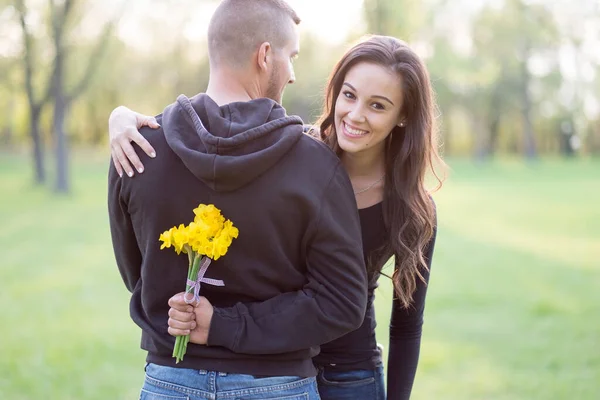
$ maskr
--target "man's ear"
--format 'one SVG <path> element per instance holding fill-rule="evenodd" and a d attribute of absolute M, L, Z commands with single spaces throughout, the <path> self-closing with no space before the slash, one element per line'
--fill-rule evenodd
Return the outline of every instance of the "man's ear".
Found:
<path fill-rule="evenodd" d="M 257 57 L 257 63 L 258 69 L 262 72 L 266 72 L 269 68 L 272 61 L 272 48 L 270 42 L 263 42 L 260 46 L 258 50 Z"/>

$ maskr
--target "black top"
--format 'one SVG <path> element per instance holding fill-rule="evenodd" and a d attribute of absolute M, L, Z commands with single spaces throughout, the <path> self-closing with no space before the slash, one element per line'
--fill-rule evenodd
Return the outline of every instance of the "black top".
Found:
<path fill-rule="evenodd" d="M 191 101 L 182 96 L 158 118 L 161 129 L 142 129 L 142 133 L 157 151 L 158 156 L 152 160 L 137 149 L 148 173 L 121 179 L 111 164 L 109 176 L 109 207 L 111 231 L 117 263 L 126 286 L 132 293 L 130 308 L 131 317 L 142 330 L 141 346 L 148 352 L 147 361 L 167 366 L 257 375 L 282 375 L 313 376 L 317 374 L 311 358 L 318 352 L 318 345 L 330 341 L 358 328 L 363 320 L 367 298 L 367 278 L 362 252 L 359 219 L 350 181 L 335 154 L 323 144 L 302 133 L 300 118 L 286 116 L 283 108 L 271 100 L 262 99 L 220 107 L 207 96 L 199 95 Z M 239 228 L 239 238 L 234 240 L 227 254 L 210 265 L 206 277 L 225 281 L 224 288 L 202 284 L 201 293 L 215 306 L 207 345 L 189 344 L 183 361 L 176 365 L 171 356 L 175 339 L 167 333 L 168 298 L 185 289 L 188 267 L 187 255 L 178 255 L 171 249 L 160 250 L 159 234 L 173 226 L 192 222 L 194 209 L 199 203 L 214 204 Z"/>
<path fill-rule="evenodd" d="M 374 298 L 374 291 L 377 286 L 378 275 L 369 280 L 367 309 L 364 320 L 360 328 L 333 341 L 321 346 L 321 353 L 315 357 L 315 363 L 319 366 L 328 366 L 338 370 L 372 369 L 382 363 L 375 336 L 375 330 L 376 324 L 373 304 Z M 370 254 L 380 249 L 385 243 L 387 238 L 383 218 L 383 211 L 382 202 L 373 206 L 359 210 L 363 245 L 363 254 L 366 264 Z"/>
<path fill-rule="evenodd" d="M 427 285 L 417 278 L 417 286 L 413 298 L 413 304 L 405 310 L 397 299 L 393 301 L 390 328 L 390 338 L 388 358 L 387 385 L 388 400 L 409 400 L 418 363 Z M 374 293 L 379 275 L 370 280 L 366 315 L 363 323 L 359 329 L 323 346 L 320 354 L 314 358 L 317 365 L 340 370 L 372 369 L 382 364 L 381 355 L 376 345 L 375 328 L 375 311 L 373 305 Z M 382 202 L 373 206 L 359 210 L 365 262 L 374 257 L 388 239 L 384 223 Z M 436 237 L 436 231 L 424 252 L 428 267 L 430 268 Z M 422 271 L 424 278 L 429 281 L 429 271 Z"/>

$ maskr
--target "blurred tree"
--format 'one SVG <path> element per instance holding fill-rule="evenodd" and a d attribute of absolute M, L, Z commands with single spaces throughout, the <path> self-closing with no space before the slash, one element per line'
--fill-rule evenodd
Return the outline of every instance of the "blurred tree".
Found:
<path fill-rule="evenodd" d="M 459 126 L 453 122 L 455 114 L 466 113 L 470 116 L 474 114 L 473 106 L 480 106 L 482 94 L 479 88 L 489 79 L 490 72 L 480 60 L 474 59 L 459 51 L 454 44 L 448 31 L 441 29 L 432 31 L 429 41 L 432 48 L 432 53 L 426 60 L 433 86 L 436 93 L 436 99 L 442 113 L 440 115 L 445 155 L 464 153 L 464 142 L 464 126 Z M 477 142 L 474 138 L 471 142 Z"/>
<path fill-rule="evenodd" d="M 46 174 L 44 158 L 44 145 L 42 136 L 40 130 L 40 122 L 43 109 L 51 99 L 52 93 L 50 82 L 50 77 L 46 77 L 42 78 L 46 83 L 42 86 L 41 95 L 34 89 L 37 69 L 43 69 L 38 57 L 36 57 L 35 39 L 28 21 L 28 10 L 23 0 L 16 0 L 15 3 L 19 16 L 20 27 L 22 31 L 23 49 L 22 60 L 25 74 L 24 79 L 24 88 L 27 96 L 29 109 L 29 128 L 32 141 L 35 175 L 35 181 L 38 185 L 44 183 L 46 179 Z"/>
<path fill-rule="evenodd" d="M 371 33 L 377 34 L 394 36 L 405 41 L 410 42 L 414 38 L 418 36 L 421 31 L 427 24 L 432 15 L 426 11 L 431 9 L 430 2 L 417 0 L 364 0 L 365 17 L 367 24 L 367 31 Z"/>
<path fill-rule="evenodd" d="M 572 139 L 577 147 L 581 143 L 584 151 L 594 151 L 594 137 L 588 139 L 588 135 L 593 135 L 596 130 L 594 126 L 600 116 L 600 60 L 598 48 L 600 41 L 600 1 L 579 0 L 575 8 L 573 4 L 561 3 L 556 7 L 557 18 L 561 24 L 563 49 L 570 59 L 566 64 L 565 72 L 566 78 L 561 91 L 562 99 L 561 106 L 574 126 L 575 134 Z"/>
<path fill-rule="evenodd" d="M 54 99 L 53 129 L 55 141 L 56 173 L 56 179 L 54 189 L 58 192 L 65 193 L 69 191 L 68 166 L 68 152 L 67 137 L 65 131 L 65 119 L 73 101 L 87 89 L 101 58 L 105 51 L 114 26 L 114 22 L 107 22 L 93 50 L 83 74 L 79 81 L 69 90 L 65 79 L 67 58 L 72 54 L 72 47 L 66 45 L 65 37 L 69 32 L 69 19 L 73 17 L 74 7 L 78 1 L 70 0 L 59 1 L 50 0 L 50 9 L 52 33 L 55 54 L 51 88 Z"/>
<path fill-rule="evenodd" d="M 445 153 L 459 155 L 473 154 L 482 159 L 500 152 L 547 153 L 560 152 L 560 119 L 572 120 L 575 134 L 580 137 L 585 151 L 600 151 L 598 121 L 600 63 L 593 46 L 600 38 L 597 28 L 598 9 L 578 10 L 590 0 L 579 0 L 571 6 L 548 1 L 511 0 L 485 1 L 476 6 L 467 0 L 365 0 L 364 14 L 368 31 L 393 35 L 408 42 L 427 63 L 442 113 Z M 193 95 L 205 89 L 208 76 L 205 39 L 200 25 L 207 22 L 196 15 L 211 12 L 208 2 L 153 0 L 153 12 L 138 10 L 124 14 L 118 35 L 107 35 L 105 46 L 108 56 L 92 62 L 102 41 L 106 11 L 94 9 L 100 3 L 87 0 L 68 0 L 76 5 L 64 25 L 57 25 L 63 36 L 55 35 L 53 22 L 58 21 L 67 0 L 0 0 L 0 135 L 19 141 L 24 136 L 33 142 L 37 176 L 43 176 L 43 143 L 49 139 L 39 132 L 51 124 L 57 132 L 55 145 L 66 153 L 66 142 L 81 144 L 106 144 L 106 118 L 117 104 L 125 104 L 141 112 L 157 114 L 180 93 Z M 299 114 L 309 123 L 314 121 L 320 110 L 326 79 L 334 64 L 348 47 L 348 43 L 333 45 L 309 35 L 302 37 L 302 53 L 295 66 L 298 81 L 286 90 L 283 103 L 290 113 Z M 53 122 L 49 107 L 42 107 L 58 93 Z M 62 62 L 55 71 L 55 49 L 62 49 Z M 16 46 L 9 36 L 19 31 L 23 43 Z M 349 42 L 363 34 L 360 28 L 349 33 Z M 67 171 L 67 159 L 59 155 L 57 161 L 64 160 L 62 170 Z M 93 72 L 96 79 L 84 79 Z M 4 21 L 13 22 L 11 28 Z"/>
<path fill-rule="evenodd" d="M 205 90 L 209 77 L 206 43 L 204 38 L 189 38 L 186 34 L 191 15 L 190 8 L 195 4 L 190 0 L 181 0 L 177 2 L 177 7 L 173 7 L 173 2 L 155 0 L 154 4 L 159 10 L 168 9 L 170 13 L 169 18 L 166 22 L 163 12 L 157 12 L 144 16 L 143 23 L 139 28 L 139 36 L 144 38 L 143 42 L 137 46 L 122 40 L 117 36 L 111 36 L 106 55 L 98 64 L 97 75 L 79 101 L 73 104 L 73 117 L 69 121 L 69 132 L 72 139 L 80 143 L 107 143 L 107 118 L 112 109 L 122 104 L 146 114 L 159 114 L 167 104 L 174 102 L 178 94 L 194 95 Z M 85 67 L 79 57 L 74 57 L 70 64 L 70 69 L 81 74 Z M 78 55 L 92 54 L 93 45 L 79 46 Z M 201 14 L 204 10 L 201 6 L 197 11 Z"/>
<path fill-rule="evenodd" d="M 533 127 L 533 108 L 537 106 L 531 92 L 534 78 L 531 72 L 530 64 L 534 56 L 555 60 L 559 45 L 557 27 L 548 8 L 540 4 L 527 4 L 521 0 L 506 0 L 501 8 L 491 5 L 486 6 L 476 19 L 473 26 L 474 57 L 488 64 L 493 72 L 487 82 L 478 88 L 482 95 L 471 99 L 477 104 L 483 104 L 484 111 L 480 107 L 475 109 L 483 113 L 488 129 L 487 149 L 480 150 L 490 155 L 496 152 L 501 120 L 504 116 L 514 115 L 515 106 L 521 117 L 522 147 L 526 158 L 534 158 L 537 154 L 536 143 Z"/>

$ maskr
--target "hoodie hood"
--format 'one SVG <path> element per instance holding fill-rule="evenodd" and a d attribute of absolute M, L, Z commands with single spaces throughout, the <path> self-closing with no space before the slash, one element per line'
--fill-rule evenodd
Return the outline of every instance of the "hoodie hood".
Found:
<path fill-rule="evenodd" d="M 208 95 L 200 94 L 191 99 L 181 94 L 175 103 L 167 107 L 163 113 L 162 125 L 168 145 L 194 175 L 215 191 L 232 191 L 250 183 L 276 164 L 298 141 L 303 134 L 303 122 L 298 116 L 287 116 L 284 108 L 271 99 L 261 98 L 246 102 L 236 102 L 219 107 Z"/>

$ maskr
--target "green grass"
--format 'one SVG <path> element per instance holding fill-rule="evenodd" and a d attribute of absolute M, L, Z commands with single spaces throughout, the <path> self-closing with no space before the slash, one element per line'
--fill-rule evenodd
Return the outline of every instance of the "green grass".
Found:
<path fill-rule="evenodd" d="M 600 163 L 587 160 L 547 160 L 529 164 L 511 160 L 480 165 L 464 161 L 453 161 L 450 176 L 443 189 L 435 195 L 439 217 L 439 231 L 427 304 L 422 351 L 413 399 L 598 399 L 600 388 Z M 72 169 L 74 190 L 70 196 L 55 196 L 46 188 L 32 187 L 28 158 L 0 154 L 0 222 L 0 322 L 0 399 L 136 399 L 143 379 L 144 354 L 139 348 L 139 330 L 128 318 L 128 296 L 114 264 L 106 211 L 106 156 L 86 153 L 76 158 Z M 388 280 L 383 280 L 377 298 L 378 340 L 387 346 L 387 329 L 392 296 Z"/>

